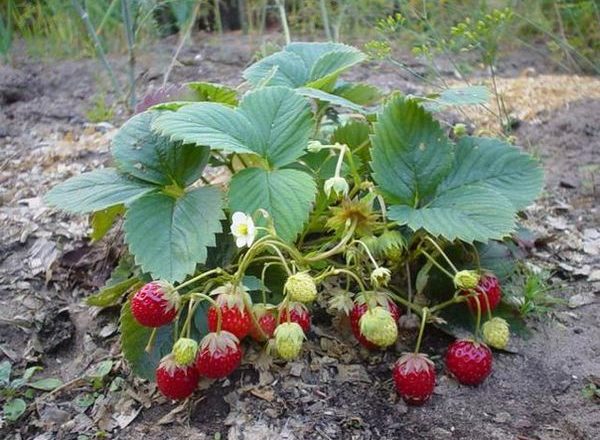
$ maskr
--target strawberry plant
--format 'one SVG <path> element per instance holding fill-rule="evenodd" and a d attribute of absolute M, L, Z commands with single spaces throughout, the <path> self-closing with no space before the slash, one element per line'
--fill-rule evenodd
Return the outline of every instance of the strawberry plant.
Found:
<path fill-rule="evenodd" d="M 431 112 L 450 105 L 473 104 L 473 99 L 407 97 L 398 92 L 387 94 L 370 85 L 344 82 L 339 75 L 366 58 L 359 50 L 345 45 L 326 43 L 293 43 L 249 67 L 243 74 L 246 82 L 237 90 L 215 84 L 189 83 L 173 93 L 156 93 L 148 109 L 126 121 L 111 143 L 114 167 L 94 170 L 68 179 L 47 193 L 46 202 L 72 213 L 91 213 L 95 240 L 122 218 L 123 241 L 128 248 L 104 289 L 87 300 L 91 306 L 121 306 L 120 332 L 123 354 L 137 375 L 158 381 L 158 388 L 168 398 L 179 399 L 191 396 L 199 377 L 222 378 L 232 373 L 240 364 L 248 344 L 264 344 L 268 353 L 287 361 L 301 356 L 304 342 L 310 335 L 311 311 L 320 306 L 348 316 L 356 342 L 372 351 L 394 346 L 399 334 L 419 328 L 414 353 L 403 355 L 393 367 L 397 392 L 410 404 L 422 404 L 430 397 L 435 383 L 435 365 L 420 349 L 426 324 L 435 325 L 461 339 L 450 347 L 446 359 L 448 371 L 463 383 L 478 384 L 491 372 L 492 354 L 486 343 L 496 348 L 507 347 L 510 326 L 521 327 L 510 304 L 502 303 L 501 284 L 511 272 L 512 237 L 517 225 L 517 213 L 534 200 L 542 186 L 542 172 L 536 160 L 501 139 L 450 136 Z M 226 171 L 227 184 L 209 183 L 206 165 Z"/>

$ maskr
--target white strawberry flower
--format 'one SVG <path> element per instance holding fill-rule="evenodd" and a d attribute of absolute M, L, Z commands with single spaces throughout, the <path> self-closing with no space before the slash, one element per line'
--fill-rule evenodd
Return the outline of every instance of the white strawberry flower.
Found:
<path fill-rule="evenodd" d="M 256 231 L 254 223 L 251 216 L 249 216 L 242 212 L 237 211 L 232 216 L 231 232 L 236 240 L 236 246 L 239 248 L 246 246 L 250 247 L 255 239 Z"/>

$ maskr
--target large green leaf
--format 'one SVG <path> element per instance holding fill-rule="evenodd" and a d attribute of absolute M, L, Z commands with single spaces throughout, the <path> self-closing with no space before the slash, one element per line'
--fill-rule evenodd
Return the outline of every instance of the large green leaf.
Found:
<path fill-rule="evenodd" d="M 243 77 L 255 86 L 260 84 L 272 86 L 281 85 L 293 88 L 305 86 L 321 89 L 330 85 L 340 73 L 352 66 L 365 60 L 365 55 L 357 49 L 343 44 L 331 43 L 291 43 L 285 47 L 283 51 L 269 56 L 259 61 L 244 71 Z"/>
<path fill-rule="evenodd" d="M 428 199 L 434 194 L 437 187 L 447 173 L 452 163 L 452 146 L 437 122 L 421 107 L 416 102 L 398 97 L 392 100 L 386 107 L 374 125 L 373 147 L 371 152 L 373 177 L 391 202 L 413 206 L 417 206 L 419 202 Z"/>
<path fill-rule="evenodd" d="M 509 144 L 497 139 L 489 138 L 463 137 L 456 146 L 454 164 L 450 173 L 443 181 L 438 189 L 440 193 L 465 185 L 471 185 L 475 184 L 487 187 L 501 194 L 512 202 L 516 209 L 523 209 L 537 197 L 543 185 L 543 173 L 536 160 L 529 155 L 523 153 Z"/>
<path fill-rule="evenodd" d="M 302 155 L 307 143 L 313 124 L 312 115 L 308 101 L 290 89 L 282 87 L 271 87 L 250 92 L 245 96 L 237 111 L 219 104 L 205 103 L 193 104 L 183 107 L 177 111 L 164 113 L 154 122 L 154 128 L 173 139 L 238 153 L 255 153 L 267 160 L 271 166 L 278 167 L 289 164 Z"/>
<path fill-rule="evenodd" d="M 189 92 L 184 94 L 185 98 L 189 97 L 191 101 L 213 102 L 227 104 L 232 106 L 236 106 L 238 102 L 237 97 L 237 92 L 233 89 L 224 85 L 208 83 L 209 82 L 190 82 L 185 84 Z"/>
<path fill-rule="evenodd" d="M 126 176 L 111 168 L 104 168 L 75 176 L 56 186 L 47 193 L 44 198 L 47 203 L 72 213 L 83 213 L 96 211 L 120 204 L 128 205 L 140 197 L 156 189 L 155 186 Z"/>
<path fill-rule="evenodd" d="M 88 305 L 100 307 L 107 307 L 116 305 L 124 294 L 132 288 L 138 285 L 141 287 L 141 280 L 137 277 L 133 277 L 117 283 L 103 288 L 97 293 L 87 297 L 86 302 Z"/>
<path fill-rule="evenodd" d="M 365 108 L 350 101 L 342 97 L 313 88 L 307 87 L 297 88 L 298 93 L 304 96 L 326 102 L 336 106 L 347 108 L 359 113 L 366 113 L 367 111 Z"/>
<path fill-rule="evenodd" d="M 456 106 L 471 105 L 484 104 L 488 102 L 490 98 L 489 90 L 484 86 L 476 86 L 455 87 L 447 89 L 442 92 L 431 101 L 424 103 L 424 106 L 429 110 L 434 111 L 438 111 L 450 106 Z"/>
<path fill-rule="evenodd" d="M 125 209 L 123 205 L 114 205 L 108 208 L 94 212 L 91 216 L 90 223 L 92 230 L 90 237 L 94 242 L 103 238 L 108 232 L 113 225 L 117 218 L 125 212 Z"/>
<path fill-rule="evenodd" d="M 121 309 L 120 324 L 120 335 L 121 349 L 125 358 L 129 363 L 134 373 L 143 378 L 149 380 L 155 380 L 155 371 L 161 359 L 165 356 L 170 353 L 173 343 L 173 330 L 171 325 L 165 326 L 158 328 L 155 339 L 150 352 L 146 352 L 145 348 L 150 338 L 153 329 L 148 327 L 141 326 L 134 318 L 131 311 L 130 302 L 126 301 Z"/>
<path fill-rule="evenodd" d="M 229 192 L 229 202 L 231 211 L 241 211 L 251 214 L 260 208 L 266 209 L 272 217 L 278 234 L 282 239 L 289 241 L 294 240 L 308 218 L 311 206 L 315 198 L 316 186 L 311 176 L 304 172 L 292 169 L 282 169 L 270 171 L 258 168 L 248 168 L 234 175 L 231 181 Z"/>
<path fill-rule="evenodd" d="M 189 144 L 183 145 L 172 141 L 151 131 L 152 122 L 157 118 L 160 112 L 148 111 L 134 116 L 123 125 L 115 136 L 112 143 L 112 153 L 119 170 L 137 178 L 157 185 L 166 186 L 175 183 L 182 187 L 188 186 L 199 179 L 208 160 L 210 153 L 208 148 Z"/>
<path fill-rule="evenodd" d="M 382 92 L 376 87 L 372 85 L 361 83 L 350 83 L 342 82 L 340 85 L 339 81 L 333 92 L 334 94 L 360 105 L 367 105 L 365 106 L 376 104 L 383 96 Z"/>
<path fill-rule="evenodd" d="M 449 240 L 459 239 L 468 242 L 478 241 L 485 242 L 491 239 L 501 239 L 514 230 L 516 217 L 514 207 L 509 200 L 500 194 L 484 186 L 472 185 L 465 185 L 442 193 L 425 206 L 418 208 L 406 205 L 396 205 L 389 207 L 388 217 L 402 225 L 406 224 L 415 231 L 422 228 L 436 236 L 441 236 Z"/>
<path fill-rule="evenodd" d="M 152 274 L 154 278 L 166 280 L 172 282 L 180 281 L 195 270 L 196 264 L 205 262 L 207 255 L 207 246 L 215 246 L 215 234 L 221 231 L 221 220 L 224 216 L 221 207 L 222 203 L 220 191 L 213 187 L 201 187 L 186 192 L 178 198 L 162 193 L 154 193 L 139 199 L 130 205 L 124 221 L 125 239 L 136 262 L 143 270 Z"/>

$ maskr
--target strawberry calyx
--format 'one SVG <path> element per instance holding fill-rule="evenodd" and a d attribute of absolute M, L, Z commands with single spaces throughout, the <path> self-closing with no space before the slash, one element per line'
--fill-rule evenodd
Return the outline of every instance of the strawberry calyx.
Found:
<path fill-rule="evenodd" d="M 435 365 L 429 358 L 426 354 L 420 353 L 411 353 L 403 353 L 401 357 L 396 361 L 396 365 L 402 369 L 406 373 L 419 372 L 423 371 L 427 371 Z"/>
<path fill-rule="evenodd" d="M 219 352 L 224 352 L 230 349 L 237 349 L 240 343 L 238 338 L 232 333 L 226 330 L 222 330 L 218 332 L 211 332 L 204 336 L 200 343 L 200 351 L 208 350 L 212 354 Z"/>
<path fill-rule="evenodd" d="M 226 284 L 215 289 L 209 294 L 212 296 L 216 296 L 215 302 L 221 307 L 226 307 L 231 309 L 236 308 L 241 312 L 245 312 L 246 308 L 246 303 L 251 304 L 252 302 L 250 296 L 243 285 L 234 285 L 231 283 L 226 283 Z"/>

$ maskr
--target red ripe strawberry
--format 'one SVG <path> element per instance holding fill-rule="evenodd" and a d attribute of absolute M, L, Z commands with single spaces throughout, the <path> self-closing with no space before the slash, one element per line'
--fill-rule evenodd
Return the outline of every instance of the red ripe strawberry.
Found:
<path fill-rule="evenodd" d="M 367 304 L 359 298 L 355 303 L 349 315 L 351 328 L 353 334 L 360 344 L 367 348 L 367 349 L 374 350 L 378 348 L 376 345 L 369 341 L 361 334 L 360 327 L 360 318 L 365 314 L 368 309 Z M 386 300 L 383 302 L 394 318 L 397 322 L 402 313 L 400 308 L 393 301 L 386 297 Z M 375 302 L 372 306 L 376 306 Z"/>
<path fill-rule="evenodd" d="M 289 307 L 290 322 L 294 322 L 299 324 L 305 334 L 309 332 L 311 325 L 311 319 L 310 314 L 307 308 L 302 303 L 292 302 Z M 280 310 L 279 316 L 279 323 L 288 322 L 287 312 L 288 308 Z"/>
<path fill-rule="evenodd" d="M 406 353 L 394 364 L 393 375 L 396 390 L 406 403 L 412 405 L 423 405 L 431 396 L 435 387 L 436 375 L 434 364 L 425 354 Z"/>
<path fill-rule="evenodd" d="M 483 382 L 492 371 L 492 352 L 486 344 L 464 339 L 453 341 L 448 349 L 445 358 L 446 369 L 461 383 L 467 385 L 477 385 Z"/>
<path fill-rule="evenodd" d="M 266 335 L 266 339 L 262 334 L 257 327 L 253 325 L 250 332 L 250 336 L 257 342 L 263 342 L 273 336 L 275 329 L 277 325 L 277 320 L 274 314 L 266 309 L 262 306 L 258 307 L 255 306 L 254 311 L 256 317 L 262 331 Z"/>
<path fill-rule="evenodd" d="M 146 327 L 160 327 L 173 321 L 177 314 L 177 310 L 179 305 L 179 297 L 178 293 L 174 291 L 172 286 L 167 283 L 159 281 L 153 281 L 145 285 L 138 291 L 134 295 L 131 299 L 131 311 L 137 322 Z"/>
<path fill-rule="evenodd" d="M 223 331 L 216 333 L 209 333 L 202 339 L 198 356 L 196 360 L 196 367 L 199 375 L 214 379 L 224 378 L 233 372 L 240 364 L 242 357 L 242 352 L 238 338 L 233 334 L 227 331 Z"/>
<path fill-rule="evenodd" d="M 177 366 L 170 355 L 162 360 L 156 371 L 156 380 L 159 391 L 166 397 L 173 400 L 179 400 L 184 399 L 192 395 L 197 386 L 199 378 L 199 374 L 194 366 Z"/>
<path fill-rule="evenodd" d="M 247 295 L 247 293 L 238 291 L 233 293 L 223 293 L 218 296 L 216 301 L 220 308 L 222 317 L 221 330 L 225 330 L 234 334 L 240 341 L 248 335 L 252 327 L 252 319 L 247 309 L 246 309 L 242 295 Z M 208 309 L 208 325 L 209 331 L 213 332 L 217 331 L 218 315 L 216 308 L 213 306 Z"/>
<path fill-rule="evenodd" d="M 480 278 L 477 286 L 475 289 L 480 306 L 482 314 L 487 313 L 488 309 L 492 311 L 497 307 L 501 299 L 501 287 L 498 279 L 494 274 L 488 273 L 483 273 Z M 477 312 L 477 301 L 474 296 L 467 299 L 467 303 L 471 311 L 475 313 Z M 470 293 L 467 291 L 462 291 L 461 294 L 466 295 Z"/>

